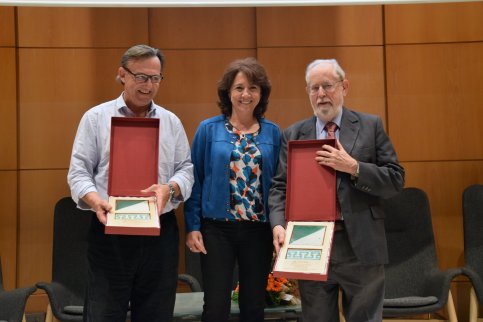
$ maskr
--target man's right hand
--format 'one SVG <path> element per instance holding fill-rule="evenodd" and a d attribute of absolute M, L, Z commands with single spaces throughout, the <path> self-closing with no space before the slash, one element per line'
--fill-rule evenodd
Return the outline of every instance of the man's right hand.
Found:
<path fill-rule="evenodd" d="M 273 244 L 275 248 L 276 255 L 278 256 L 280 249 L 284 243 L 285 239 L 285 229 L 280 225 L 278 225 L 273 228 Z"/>
<path fill-rule="evenodd" d="M 112 207 L 107 201 L 103 200 L 101 200 L 95 208 L 96 215 L 99 221 L 104 225 L 108 224 L 107 223 L 107 213 L 109 213 L 112 208 Z"/>
<path fill-rule="evenodd" d="M 101 199 L 98 193 L 96 192 L 89 192 L 91 193 L 87 193 L 83 198 L 82 196 L 83 201 L 87 203 L 95 212 L 98 219 L 103 225 L 107 225 L 107 213 L 111 212 L 112 207 L 108 202 L 108 201 Z"/>

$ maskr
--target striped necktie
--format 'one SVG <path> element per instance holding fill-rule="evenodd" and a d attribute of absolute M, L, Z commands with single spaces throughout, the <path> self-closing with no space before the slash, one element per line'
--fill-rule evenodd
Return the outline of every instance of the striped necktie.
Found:
<path fill-rule="evenodd" d="M 329 139 L 336 139 L 335 132 L 337 129 L 337 124 L 333 122 L 329 122 L 325 125 L 325 129 L 327 133 L 326 138 Z"/>
<path fill-rule="evenodd" d="M 326 122 L 325 129 L 327 134 L 326 137 L 328 139 L 334 139 L 336 138 L 335 133 L 338 127 L 336 123 L 332 122 L 328 122 L 327 124 Z M 336 220 L 341 220 L 342 218 L 340 207 L 340 205 L 338 201 L 338 199 L 336 196 Z"/>

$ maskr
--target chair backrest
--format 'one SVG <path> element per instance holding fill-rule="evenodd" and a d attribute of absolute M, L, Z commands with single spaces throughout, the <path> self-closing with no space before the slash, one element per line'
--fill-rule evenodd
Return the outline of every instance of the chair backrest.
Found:
<path fill-rule="evenodd" d="M 419 188 L 404 188 L 399 194 L 389 199 L 383 200 L 382 204 L 385 212 L 385 222 L 386 234 L 389 256 L 389 262 L 386 266 L 386 290 L 385 299 L 398 298 L 408 296 L 428 296 L 433 294 L 426 294 L 424 281 L 430 272 L 438 268 L 429 203 L 426 193 Z"/>
<path fill-rule="evenodd" d="M 472 282 L 478 296 L 479 302 L 483 304 L 483 218 L 483 184 L 476 184 L 466 188 L 463 193 L 463 215 L 464 237 L 464 244 L 465 266 L 471 269 L 478 276 L 472 276 Z"/>
<path fill-rule="evenodd" d="M 90 211 L 83 211 L 77 208 L 75 203 L 70 197 L 66 197 L 59 200 L 55 206 L 54 213 L 54 227 L 53 246 L 52 269 L 52 282 L 58 282 L 68 288 L 76 296 L 76 304 L 81 305 L 83 304 L 87 274 L 87 237 L 93 215 Z"/>
<path fill-rule="evenodd" d="M 1 256 L 0 259 L 0 291 L 4 291 L 3 280 L 2 266 L 1 261 Z"/>
<path fill-rule="evenodd" d="M 30 295 L 34 293 L 37 288 L 33 286 L 17 288 L 9 291 L 5 290 L 3 286 L 3 277 L 2 272 L 1 257 L 0 260 L 0 321 L 19 322 L 25 318 L 24 314 L 25 308 L 26 303 Z"/>

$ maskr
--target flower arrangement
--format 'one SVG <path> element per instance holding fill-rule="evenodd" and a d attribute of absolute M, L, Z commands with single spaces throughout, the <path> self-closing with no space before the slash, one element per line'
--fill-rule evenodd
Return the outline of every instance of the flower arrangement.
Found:
<path fill-rule="evenodd" d="M 298 286 L 296 281 L 287 279 L 282 277 L 274 277 L 271 272 L 268 276 L 266 291 L 266 301 L 268 306 L 295 305 L 300 303 L 298 292 Z M 232 297 L 232 301 L 238 302 L 239 284 L 238 284 L 233 292 Z"/>

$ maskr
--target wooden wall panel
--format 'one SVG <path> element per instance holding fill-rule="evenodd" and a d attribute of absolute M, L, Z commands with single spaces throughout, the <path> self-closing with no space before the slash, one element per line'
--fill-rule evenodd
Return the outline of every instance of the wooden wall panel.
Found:
<path fill-rule="evenodd" d="M 15 46 L 15 26 L 14 7 L 6 7 L 0 6 L 0 47 L 7 46 Z"/>
<path fill-rule="evenodd" d="M 483 41 L 483 2 L 468 2 L 466 3 L 418 4 L 388 5 L 384 5 L 385 17 L 385 21 L 386 43 L 390 44 L 405 43 L 423 43 L 446 42 Z"/>
<path fill-rule="evenodd" d="M 98 48 L 109 47 L 129 47 L 135 44 L 148 42 L 148 8 L 99 8 L 25 7 L 18 7 L 18 38 L 20 47 L 94 47 Z"/>
<path fill-rule="evenodd" d="M 461 277 L 457 277 L 451 284 L 451 290 L 455 306 L 456 312 L 458 319 L 458 321 L 462 322 L 469 321 L 469 298 L 471 286 L 471 282 L 467 278 Z"/>
<path fill-rule="evenodd" d="M 382 27 L 382 6 L 343 6 L 297 7 L 257 7 L 257 47 L 302 46 L 349 46 L 382 45 L 383 38 Z"/>
<path fill-rule="evenodd" d="M 166 78 L 161 84 L 156 102 L 174 112 L 182 121 L 190 141 L 191 141 L 200 122 L 207 118 L 220 114 L 220 111 L 217 105 L 218 98 L 217 93 L 217 83 L 221 77 L 227 65 L 232 61 L 239 58 L 247 57 L 256 55 L 255 50 L 245 49 L 226 49 L 224 50 L 168 50 L 164 51 L 166 58 L 166 68 L 165 70 Z"/>
<path fill-rule="evenodd" d="M 297 121 L 310 116 L 313 114 L 309 99 L 305 89 L 305 70 L 308 64 L 315 59 L 324 58 L 336 58 L 344 70 L 350 83 L 349 92 L 344 103 L 350 108 L 360 111 L 379 115 L 385 121 L 385 109 L 383 51 L 382 47 L 375 46 L 367 47 L 324 47 L 302 48 L 259 48 L 258 57 L 266 68 L 272 83 L 272 92 L 267 117 L 277 123 L 283 128 Z"/>
<path fill-rule="evenodd" d="M 19 239 L 18 246 L 19 250 L 18 261 L 18 285 L 21 286 L 31 285 L 39 281 L 51 281 L 51 275 L 52 250 L 53 230 L 53 220 L 54 206 L 59 199 L 70 194 L 67 182 L 67 170 L 36 170 L 32 171 L 20 171 L 19 184 L 19 198 L 20 202 L 19 215 Z"/>
<path fill-rule="evenodd" d="M 19 59 L 20 95 L 19 99 L 20 147 L 20 169 L 68 168 L 69 164 L 72 145 L 79 121 L 86 110 L 102 102 L 117 98 L 123 87 L 115 81 L 120 59 L 125 49 L 19 49 Z"/>
<path fill-rule="evenodd" d="M 0 170 L 0 205 L 2 205 L 0 220 L 0 254 L 2 261 L 2 266 L 4 287 L 8 290 L 10 290 L 16 287 L 17 252 L 17 171 L 10 171 Z"/>
<path fill-rule="evenodd" d="M 11 159 L 0 158 L 0 201 L 12 217 L 0 215 L 0 255 L 8 257 L 8 264 L 3 262 L 8 287 L 22 286 L 50 279 L 52 239 L 53 207 L 58 198 L 69 194 L 66 178 L 73 138 L 82 114 L 89 108 L 119 95 L 123 88 L 114 81 L 120 58 L 125 49 L 137 43 L 146 43 L 162 49 L 167 56 L 166 75 L 156 101 L 180 116 L 191 140 L 200 121 L 218 114 L 216 84 L 227 64 L 233 59 L 256 55 L 267 69 L 273 88 L 267 117 L 284 127 L 313 114 L 305 90 L 305 66 L 315 58 L 337 58 L 346 72 L 351 85 L 345 104 L 357 110 L 379 115 L 385 120 L 390 135 L 407 171 L 407 186 L 416 186 L 426 190 L 430 199 L 440 264 L 443 268 L 459 266 L 464 263 L 462 225 L 461 196 L 464 187 L 474 183 L 483 183 L 483 130 L 479 125 L 483 112 L 479 106 L 483 99 L 480 89 L 483 79 L 483 46 L 482 3 L 474 3 L 316 7 L 200 8 L 82 8 L 0 7 L 0 48 L 0 60 L 14 63 L 0 65 L 0 112 L 3 116 L 0 128 L 0 151 L 10 151 Z M 180 208 L 177 214 L 183 237 L 183 217 Z M 419 135 L 417 123 L 421 124 L 423 131 Z M 46 302 L 44 293 L 37 298 Z M 455 303 L 467 303 L 459 297 Z M 184 237 L 179 248 L 184 251 Z"/>
<path fill-rule="evenodd" d="M 150 44 L 161 49 L 208 49 L 231 48 L 255 48 L 256 42 L 255 8 L 154 8 L 149 10 L 149 22 Z"/>
<path fill-rule="evenodd" d="M 0 149 L 1 153 L 0 162 L 0 170 L 4 170 L 7 169 L 12 170 L 17 168 L 17 103 L 16 92 L 17 94 L 16 81 L 17 77 L 16 72 L 16 63 L 15 48 L 0 48 L 0 75 L 0 116 L 2 114 L 0 130 Z"/>
<path fill-rule="evenodd" d="M 483 128 L 480 123 L 483 118 L 481 83 L 483 84 L 483 43 L 458 43 L 460 44 L 396 45 L 387 46 L 387 90 L 390 132 L 399 153 L 400 159 L 404 161 L 415 160 L 466 160 L 483 158 Z"/>
<path fill-rule="evenodd" d="M 462 195 L 463 191 L 467 186 L 478 183 L 483 183 L 483 160 L 476 161 L 462 161 L 454 162 L 450 161 L 432 162 L 404 162 L 402 163 L 406 170 L 406 187 L 417 187 L 423 189 L 428 195 L 430 203 L 438 256 L 441 268 L 459 267 L 463 265 L 464 261 L 464 254 L 462 202 Z"/>

